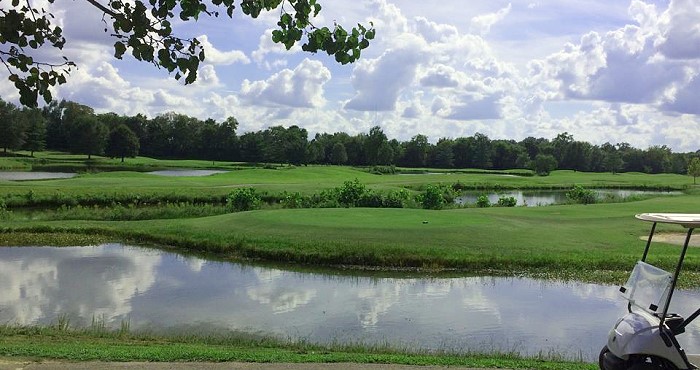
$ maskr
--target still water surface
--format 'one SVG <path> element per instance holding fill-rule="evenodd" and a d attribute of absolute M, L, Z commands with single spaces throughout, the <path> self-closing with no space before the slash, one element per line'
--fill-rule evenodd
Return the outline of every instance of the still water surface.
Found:
<path fill-rule="evenodd" d="M 56 179 L 71 178 L 77 175 L 76 173 L 56 172 L 34 172 L 12 171 L 0 171 L 0 180 L 22 181 L 23 180 L 39 180 Z"/>
<path fill-rule="evenodd" d="M 460 205 L 469 204 L 475 204 L 479 196 L 483 195 L 487 195 L 491 204 L 496 204 L 501 197 L 514 197 L 517 202 L 516 206 L 524 206 L 533 207 L 567 203 L 567 198 L 566 196 L 567 190 L 534 190 L 524 191 L 516 190 L 496 193 L 492 192 L 467 192 L 455 199 L 455 203 Z M 644 195 L 679 195 L 683 192 L 675 191 L 652 191 L 621 189 L 590 189 L 595 192 L 598 199 L 605 199 L 606 196 L 612 196 L 618 198 L 626 198 L 631 196 Z"/>
<path fill-rule="evenodd" d="M 93 318 L 103 319 L 114 329 L 127 319 L 132 329 L 167 330 L 241 330 L 315 342 L 342 342 L 387 343 L 414 349 L 487 350 L 497 349 L 532 354 L 549 351 L 593 361 L 606 339 L 607 333 L 618 317 L 626 311 L 616 286 L 555 282 L 521 278 L 474 277 L 449 278 L 379 278 L 292 272 L 278 269 L 212 261 L 157 250 L 113 244 L 91 247 L 0 247 L 0 323 L 34 324 L 55 322 L 59 315 L 68 315 L 71 325 L 89 325 Z M 700 305 L 700 291 L 680 291 L 676 295 L 679 312 L 687 314 Z M 700 327 L 692 324 L 680 341 L 692 350 L 700 350 Z"/>

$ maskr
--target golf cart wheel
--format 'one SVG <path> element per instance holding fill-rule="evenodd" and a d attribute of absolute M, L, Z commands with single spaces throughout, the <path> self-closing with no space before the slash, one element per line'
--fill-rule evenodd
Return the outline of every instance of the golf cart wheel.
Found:
<path fill-rule="evenodd" d="M 664 359 L 652 356 L 648 357 L 642 358 L 628 366 L 628 370 L 677 370 L 677 367 L 675 365 Z"/>
<path fill-rule="evenodd" d="M 637 363 L 632 365 L 627 369 L 630 370 L 653 370 L 668 369 L 667 367 L 663 367 L 663 365 L 654 364 L 650 363 Z"/>
<path fill-rule="evenodd" d="M 609 352 L 610 352 L 607 345 L 605 346 L 604 346 L 600 352 L 599 357 L 599 369 L 602 370 L 607 370 L 604 365 L 604 363 L 605 355 Z"/>
<path fill-rule="evenodd" d="M 612 353 L 606 345 L 601 349 L 599 356 L 599 370 L 628 370 L 627 361 L 617 357 Z"/>

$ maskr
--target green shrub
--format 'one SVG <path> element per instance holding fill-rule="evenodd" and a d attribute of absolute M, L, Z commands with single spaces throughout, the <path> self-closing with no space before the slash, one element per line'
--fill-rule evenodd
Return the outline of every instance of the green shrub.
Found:
<path fill-rule="evenodd" d="M 440 185 L 439 187 L 441 191 L 445 204 L 453 204 L 458 194 L 458 192 L 450 185 Z"/>
<path fill-rule="evenodd" d="M 369 169 L 369 172 L 373 174 L 383 175 L 384 174 L 396 174 L 397 172 L 396 167 L 393 165 L 389 165 L 387 166 L 374 166 Z"/>
<path fill-rule="evenodd" d="M 334 188 L 332 189 L 323 190 L 319 193 L 315 193 L 306 199 L 304 206 L 304 208 L 336 208 L 341 206 L 338 200 L 338 196 L 339 188 Z"/>
<path fill-rule="evenodd" d="M 33 204 L 35 200 L 35 193 L 32 191 L 34 190 L 29 190 L 25 195 L 26 199 L 28 204 Z"/>
<path fill-rule="evenodd" d="M 596 203 L 596 196 L 595 192 L 589 189 L 585 189 L 582 185 L 576 185 L 566 193 L 566 197 L 570 203 L 587 204 L 592 204 Z"/>
<path fill-rule="evenodd" d="M 452 186 L 440 184 L 441 185 L 427 185 L 424 191 L 416 197 L 416 201 L 425 209 L 441 209 L 447 205 L 453 204 L 457 194 Z"/>
<path fill-rule="evenodd" d="M 67 206 L 102 206 L 107 207 L 119 204 L 152 205 L 157 205 L 165 203 L 221 204 L 225 204 L 227 200 L 226 196 L 218 194 L 184 193 L 155 194 L 123 193 L 75 194 L 68 194 L 57 191 L 53 193 L 38 194 L 30 190 L 28 193 L 15 193 L 5 194 L 4 199 L 8 208 L 31 207 L 36 207 L 57 208 L 64 205 Z"/>
<path fill-rule="evenodd" d="M 251 188 L 239 188 L 230 193 L 227 198 L 227 206 L 229 210 L 234 211 L 247 211 L 259 208 L 261 201 L 260 197 L 256 194 L 255 189 Z"/>
<path fill-rule="evenodd" d="M 551 172 L 557 168 L 557 161 L 555 157 L 551 155 L 538 154 L 532 162 L 531 164 L 532 170 L 536 172 L 540 176 L 548 176 Z"/>
<path fill-rule="evenodd" d="M 396 190 L 390 191 L 387 195 L 384 200 L 384 207 L 389 208 L 404 208 L 410 197 L 409 192 L 405 189 Z"/>
<path fill-rule="evenodd" d="M 365 185 L 360 183 L 358 179 L 354 179 L 353 181 L 348 181 L 344 182 L 343 186 L 338 189 L 338 197 L 337 199 L 340 204 L 347 207 L 356 206 L 358 205 L 360 200 L 367 190 L 366 189 Z"/>
<path fill-rule="evenodd" d="M 427 185 L 427 186 L 423 193 L 418 196 L 418 201 L 424 209 L 442 209 L 445 203 L 442 190 L 437 186 L 431 185 Z"/>
<path fill-rule="evenodd" d="M 0 220 L 2 220 L 9 219 L 11 215 L 12 212 L 8 210 L 5 201 L 2 199 L 0 199 Z"/>
<path fill-rule="evenodd" d="M 515 197 L 509 196 L 511 197 L 499 197 L 497 204 L 500 207 L 515 207 L 517 204 L 517 200 Z"/>
<path fill-rule="evenodd" d="M 361 207 L 365 207 L 382 208 L 384 205 L 384 199 L 382 195 L 378 193 L 371 191 L 367 191 L 363 193 L 358 201 L 357 205 Z"/>
<path fill-rule="evenodd" d="M 479 208 L 483 208 L 490 207 L 491 205 L 491 203 L 487 195 L 482 195 L 477 198 L 476 204 Z"/>
<path fill-rule="evenodd" d="M 33 220 L 49 221 L 52 220 L 94 220 L 123 221 L 184 218 L 203 217 L 223 214 L 230 210 L 224 205 L 206 204 L 178 203 L 165 203 L 157 205 L 137 205 L 132 203 L 127 205 L 116 204 L 108 207 L 94 206 L 71 206 L 63 205 L 54 210 L 46 210 L 32 215 Z"/>
<path fill-rule="evenodd" d="M 305 197 L 298 192 L 292 193 L 287 193 L 286 191 L 282 193 L 282 198 L 280 202 L 283 208 L 305 208 Z"/>

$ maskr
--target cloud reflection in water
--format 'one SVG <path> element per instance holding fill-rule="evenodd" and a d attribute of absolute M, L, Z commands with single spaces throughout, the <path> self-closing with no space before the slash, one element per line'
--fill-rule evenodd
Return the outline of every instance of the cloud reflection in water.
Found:
<path fill-rule="evenodd" d="M 60 314 L 70 315 L 72 324 L 89 323 L 92 317 L 103 318 L 114 327 L 121 320 L 129 320 L 133 329 L 206 328 L 260 332 L 318 342 L 343 342 L 388 343 L 422 349 L 485 350 L 497 349 L 531 354 L 551 350 L 574 356 L 580 353 L 592 360 L 604 343 L 608 330 L 626 308 L 615 287 L 578 283 L 559 283 L 529 279 L 480 277 L 450 278 L 379 278 L 302 273 L 245 265 L 202 260 L 156 250 L 110 244 L 97 247 L 50 248 L 44 247 L 0 248 L 0 321 L 24 324 L 53 322 Z M 700 305 L 699 292 L 679 292 L 678 297 L 679 311 L 686 314 Z M 700 342 L 699 328 L 695 326 L 681 339 L 692 351 Z"/>

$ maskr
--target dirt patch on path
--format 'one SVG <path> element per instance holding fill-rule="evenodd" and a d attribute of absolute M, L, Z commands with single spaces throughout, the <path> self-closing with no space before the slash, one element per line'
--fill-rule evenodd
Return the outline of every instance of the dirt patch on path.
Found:
<path fill-rule="evenodd" d="M 687 233 L 661 233 L 659 234 L 655 234 L 651 242 L 660 242 L 669 244 L 680 245 L 682 246 L 684 244 Z M 695 247 L 700 247 L 700 236 L 696 235 L 692 235 L 688 246 Z M 648 235 L 644 236 L 641 236 L 640 239 L 645 241 L 648 240 Z"/>

